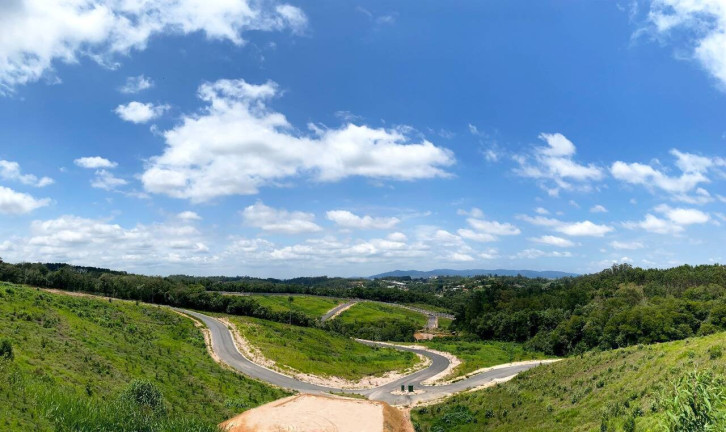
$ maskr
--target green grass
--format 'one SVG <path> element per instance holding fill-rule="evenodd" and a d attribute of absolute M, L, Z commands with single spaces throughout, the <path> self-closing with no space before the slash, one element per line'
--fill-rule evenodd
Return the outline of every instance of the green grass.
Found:
<path fill-rule="evenodd" d="M 404 370 L 416 364 L 417 358 L 414 354 L 386 348 L 376 348 L 367 346 L 341 335 L 316 328 L 301 327 L 245 317 L 234 316 L 229 318 L 246 338 L 268 358 L 274 361 L 280 366 L 320 376 L 335 376 L 353 380 L 372 375 L 380 375 L 393 370 Z"/>
<path fill-rule="evenodd" d="M 424 328 L 428 320 L 426 316 L 420 313 L 394 306 L 379 303 L 365 302 L 359 302 L 339 315 L 336 319 L 345 324 L 352 323 L 356 323 L 360 325 L 365 325 L 393 319 L 399 319 L 411 322 L 418 328 Z"/>
<path fill-rule="evenodd" d="M 15 359 L 1 361 L 0 374 L 0 431 L 39 431 L 62 430 L 57 423 L 51 423 L 43 408 L 43 398 L 52 393 L 54 400 L 67 399 L 76 400 L 75 406 L 112 400 L 134 379 L 147 379 L 161 390 L 170 416 L 178 419 L 192 418 L 199 422 L 213 425 L 241 411 L 283 397 L 286 393 L 222 368 L 211 359 L 206 350 L 202 334 L 190 320 L 163 308 L 118 301 L 113 302 L 48 293 L 32 288 L 0 283 L 0 339 L 10 339 Z"/>
<path fill-rule="evenodd" d="M 488 341 L 464 341 L 447 338 L 438 338 L 428 341 L 424 341 L 420 344 L 435 350 L 447 352 L 457 356 L 462 362 L 454 371 L 450 378 L 462 376 L 479 369 L 506 363 L 528 360 L 549 358 L 543 354 L 525 350 L 521 344 L 510 342 Z"/>
<path fill-rule="evenodd" d="M 407 303 L 406 306 L 414 307 L 433 312 L 448 313 L 452 313 L 452 311 L 451 310 L 444 307 L 437 306 L 423 303 Z"/>
<path fill-rule="evenodd" d="M 293 302 L 289 301 L 290 296 L 255 295 L 251 297 L 263 306 L 267 307 L 276 312 L 288 312 L 289 310 L 298 311 L 313 318 L 319 318 L 331 309 L 343 302 L 339 299 L 311 296 L 292 296 Z"/>
<path fill-rule="evenodd" d="M 592 352 L 524 372 L 511 381 L 485 390 L 456 396 L 441 404 L 414 410 L 412 416 L 419 432 L 448 431 L 569 431 L 622 430 L 628 418 L 635 417 L 635 431 L 648 431 L 659 430 L 659 423 L 665 416 L 659 402 L 661 392 L 670 390 L 670 383 L 696 368 L 712 371 L 721 376 L 726 375 L 726 359 L 720 355 L 726 340 L 725 332 L 704 337 L 653 345 L 642 345 L 600 353 Z"/>
<path fill-rule="evenodd" d="M 438 328 L 442 330 L 449 330 L 453 321 L 452 319 L 440 317 L 438 319 Z"/>

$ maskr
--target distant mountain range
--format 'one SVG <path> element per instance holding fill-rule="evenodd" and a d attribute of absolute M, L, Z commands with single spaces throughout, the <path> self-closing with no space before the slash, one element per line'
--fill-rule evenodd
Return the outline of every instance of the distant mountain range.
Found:
<path fill-rule="evenodd" d="M 505 269 L 486 270 L 480 269 L 456 270 L 452 269 L 437 269 L 429 271 L 409 270 L 396 270 L 375 275 L 368 277 L 371 279 L 391 277 L 404 277 L 409 276 L 412 278 L 428 278 L 434 276 L 461 276 L 465 277 L 483 275 L 515 276 L 519 275 L 531 278 L 538 277 L 552 279 L 573 276 L 578 276 L 578 274 L 558 271 L 511 270 Z"/>

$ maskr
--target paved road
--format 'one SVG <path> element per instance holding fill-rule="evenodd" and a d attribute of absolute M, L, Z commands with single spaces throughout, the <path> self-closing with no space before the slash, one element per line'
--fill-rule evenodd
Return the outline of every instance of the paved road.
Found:
<path fill-rule="evenodd" d="M 373 389 L 357 390 L 342 389 L 320 386 L 304 382 L 281 374 L 254 363 L 245 357 L 237 350 L 230 331 L 225 325 L 216 319 L 200 313 L 181 309 L 175 309 L 180 312 L 196 318 L 204 323 L 210 330 L 213 350 L 223 362 L 248 376 L 286 389 L 308 393 L 342 393 L 363 395 L 372 400 L 379 400 L 395 405 L 410 405 L 417 402 L 437 399 L 446 395 L 482 385 L 497 379 L 511 376 L 536 366 L 536 364 L 507 366 L 500 369 L 485 372 L 455 383 L 441 386 L 423 386 L 422 382 L 444 371 L 449 365 L 448 359 L 438 354 L 411 347 L 393 347 L 400 350 L 418 353 L 431 359 L 431 365 L 427 368 L 385 385 Z M 395 395 L 391 392 L 399 391 L 401 385 L 414 385 L 414 389 L 425 391 L 421 394 Z M 371 346 L 386 346 L 386 344 L 364 341 L 360 341 Z"/>
<path fill-rule="evenodd" d="M 344 303 L 343 303 L 333 308 L 326 313 L 321 317 L 321 322 L 328 321 L 326 320 L 330 319 L 343 310 L 348 308 L 357 303 L 357 301 L 349 301 Z"/>

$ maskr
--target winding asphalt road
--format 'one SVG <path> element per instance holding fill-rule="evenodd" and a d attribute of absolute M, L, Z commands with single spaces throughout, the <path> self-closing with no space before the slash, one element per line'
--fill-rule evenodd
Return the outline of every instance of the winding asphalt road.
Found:
<path fill-rule="evenodd" d="M 537 364 L 523 364 L 507 366 L 484 372 L 454 383 L 438 386 L 424 386 L 422 382 L 444 371 L 449 365 L 449 360 L 445 357 L 435 353 L 411 347 L 393 346 L 395 349 L 412 352 L 426 356 L 431 360 L 431 365 L 427 368 L 377 388 L 360 390 L 333 388 L 307 383 L 279 373 L 259 365 L 244 357 L 236 347 L 230 330 L 219 320 L 200 313 L 182 309 L 176 309 L 177 311 L 202 321 L 210 331 L 212 348 L 222 361 L 237 370 L 250 377 L 287 389 L 307 393 L 334 393 L 357 394 L 365 396 L 369 399 L 383 401 L 393 405 L 411 405 L 415 403 L 436 399 L 482 385 L 497 379 L 508 377 L 537 366 Z M 401 385 L 413 385 L 415 390 L 424 390 L 419 394 L 393 394 L 394 391 L 400 391 Z M 375 342 L 360 341 L 368 345 L 385 347 L 389 345 Z"/>

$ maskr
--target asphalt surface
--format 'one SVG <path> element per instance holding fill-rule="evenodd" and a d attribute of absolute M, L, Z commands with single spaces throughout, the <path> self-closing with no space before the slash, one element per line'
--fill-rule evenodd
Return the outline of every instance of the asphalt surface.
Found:
<path fill-rule="evenodd" d="M 326 313 L 320 318 L 322 322 L 326 321 L 334 316 L 342 310 L 347 308 L 357 303 L 357 301 L 348 301 L 333 308 Z"/>
<path fill-rule="evenodd" d="M 449 360 L 445 357 L 432 352 L 411 347 L 391 346 L 395 349 L 417 353 L 428 357 L 432 364 L 427 368 L 377 388 L 357 390 L 334 388 L 307 383 L 279 373 L 254 363 L 242 355 L 235 346 L 231 332 L 225 325 L 216 319 L 200 313 L 181 309 L 176 310 L 202 321 L 210 331 L 212 348 L 222 361 L 245 375 L 279 387 L 300 392 L 317 394 L 324 393 L 336 393 L 357 394 L 365 396 L 369 399 L 383 401 L 393 405 L 411 405 L 418 402 L 436 399 L 485 384 L 497 379 L 511 376 L 536 366 L 538 364 L 512 365 L 484 372 L 451 384 L 436 386 L 423 386 L 422 382 L 444 371 L 449 365 Z M 415 390 L 423 390 L 422 394 L 411 394 L 395 395 L 393 391 L 400 391 L 401 385 L 413 385 Z M 368 345 L 386 347 L 390 345 L 375 342 L 359 341 Z"/>

